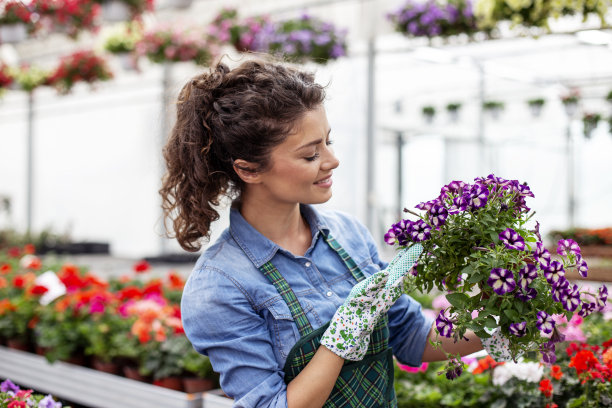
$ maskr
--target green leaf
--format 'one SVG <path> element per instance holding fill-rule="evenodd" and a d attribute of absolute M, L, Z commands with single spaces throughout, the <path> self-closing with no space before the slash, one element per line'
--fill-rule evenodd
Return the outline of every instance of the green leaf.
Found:
<path fill-rule="evenodd" d="M 483 275 L 476 273 L 475 273 L 467 279 L 467 282 L 470 283 L 476 283 L 481 281 L 485 279 L 486 277 L 486 275 L 483 276 Z"/>
<path fill-rule="evenodd" d="M 537 239 L 535 237 L 529 236 L 525 238 L 525 241 L 530 242 L 537 242 Z"/>
<path fill-rule="evenodd" d="M 495 319 L 491 316 L 487 316 L 485 320 L 485 326 L 488 328 L 493 329 L 497 327 L 498 325 L 498 324 Z"/>
<path fill-rule="evenodd" d="M 464 308 L 469 299 L 470 298 L 466 295 L 462 293 L 453 293 L 445 295 L 447 300 L 448 300 L 451 305 L 457 308 Z"/>
<path fill-rule="evenodd" d="M 489 334 L 484 330 L 478 330 L 480 331 L 476 331 L 475 333 L 478 337 L 482 339 L 483 338 L 489 338 L 492 336 Z"/>
<path fill-rule="evenodd" d="M 505 311 L 504 309 L 504 314 L 511 320 L 515 322 L 517 322 L 518 321 L 520 317 L 518 313 L 514 310 L 510 309 L 506 309 Z"/>

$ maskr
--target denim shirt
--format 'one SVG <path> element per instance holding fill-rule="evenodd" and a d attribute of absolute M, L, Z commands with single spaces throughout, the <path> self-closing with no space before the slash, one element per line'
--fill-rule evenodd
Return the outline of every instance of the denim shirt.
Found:
<path fill-rule="evenodd" d="M 312 242 L 304 256 L 296 256 L 272 242 L 257 231 L 233 208 L 230 213 L 230 225 L 213 245 L 201 255 L 185 286 L 181 303 L 182 319 L 186 335 L 198 352 L 208 355 L 215 371 L 220 373 L 221 386 L 225 393 L 234 399 L 234 407 L 287 407 L 283 368 L 287 355 L 300 336 L 288 307 L 274 287 L 258 268 L 268 261 L 272 262 L 292 288 L 314 330 L 330 320 L 356 282 L 338 255 L 326 242 L 321 232 L 327 229 L 357 264 L 366 277 L 386 267 L 386 263 L 380 260 L 376 246 L 368 230 L 354 218 L 346 214 L 332 211 L 319 211 L 308 205 L 301 205 L 301 211 L 311 228 Z M 404 364 L 418 367 L 433 321 L 422 314 L 420 305 L 407 295 L 403 295 L 389 311 L 390 344 L 397 359 Z"/>

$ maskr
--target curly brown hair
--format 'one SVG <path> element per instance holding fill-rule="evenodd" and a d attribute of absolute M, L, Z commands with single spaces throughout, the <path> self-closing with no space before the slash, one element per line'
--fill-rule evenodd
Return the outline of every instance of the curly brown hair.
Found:
<path fill-rule="evenodd" d="M 172 221 L 173 231 L 168 233 L 169 237 L 176 238 L 183 249 L 194 252 L 201 248 L 200 238 L 210 239 L 210 224 L 219 218 L 217 207 L 223 197 L 239 198 L 245 185 L 233 168 L 234 159 L 242 159 L 257 165 L 257 171 L 267 170 L 271 150 L 285 140 L 305 113 L 321 105 L 325 97 L 324 87 L 315 83 L 313 74 L 301 71 L 282 63 L 262 60 L 249 60 L 230 70 L 226 64 L 220 62 L 209 71 L 191 79 L 181 90 L 177 102 L 177 119 L 163 152 L 167 169 L 160 191 L 165 219 Z"/>

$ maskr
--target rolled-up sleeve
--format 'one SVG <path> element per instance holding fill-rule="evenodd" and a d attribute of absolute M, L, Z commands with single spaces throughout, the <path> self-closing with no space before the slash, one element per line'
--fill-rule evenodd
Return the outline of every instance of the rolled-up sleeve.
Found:
<path fill-rule="evenodd" d="M 181 312 L 185 332 L 195 349 L 199 352 L 208 355 L 215 371 L 221 373 L 220 382 L 225 393 L 234 399 L 234 407 L 287 407 L 286 388 L 282 371 L 274 357 L 273 342 L 264 320 L 254 309 L 252 301 L 247 293 L 238 282 L 219 270 L 206 268 L 193 272 L 185 287 L 181 303 Z"/>
<path fill-rule="evenodd" d="M 399 299 L 390 309 L 388 313 L 390 337 L 389 345 L 392 347 L 393 353 L 400 362 L 411 366 L 419 366 L 422 361 L 422 357 L 433 322 L 434 320 L 422 314 L 421 305 L 409 296 L 404 294 Z M 382 270 L 387 267 L 387 263 L 381 260 L 379 256 L 377 247 L 371 235 L 367 230 L 363 233 L 369 237 L 368 247 L 372 261 L 378 264 Z"/>

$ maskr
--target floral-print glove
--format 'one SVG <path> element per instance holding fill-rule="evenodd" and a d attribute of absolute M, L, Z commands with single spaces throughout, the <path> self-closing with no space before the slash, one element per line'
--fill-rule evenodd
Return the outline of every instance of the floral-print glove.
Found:
<path fill-rule="evenodd" d="M 410 272 L 423 249 L 420 244 L 414 244 L 409 248 L 402 250 L 385 269 L 373 275 L 354 286 L 344 303 L 338 309 L 332 319 L 328 328 L 321 338 L 320 344 L 325 346 L 335 354 L 346 359 L 356 361 L 361 360 L 367 351 L 371 333 L 379 320 L 409 287 L 414 277 Z"/>
<path fill-rule="evenodd" d="M 513 361 L 509 348 L 509 342 L 507 338 L 501 334 L 501 330 L 498 328 L 491 333 L 491 337 L 487 338 L 482 338 L 481 342 L 484 348 L 491 357 L 497 362 L 504 362 Z"/>

